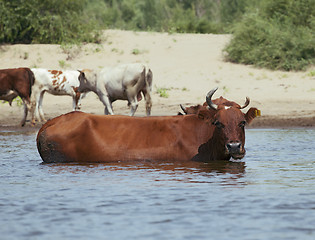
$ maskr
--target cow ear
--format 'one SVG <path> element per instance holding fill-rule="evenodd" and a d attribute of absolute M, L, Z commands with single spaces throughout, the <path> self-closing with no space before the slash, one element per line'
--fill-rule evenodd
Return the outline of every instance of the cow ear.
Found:
<path fill-rule="evenodd" d="M 246 121 L 249 125 L 255 117 L 260 116 L 261 116 L 261 111 L 256 108 L 250 108 L 245 115 L 245 117 Z"/>
<path fill-rule="evenodd" d="M 85 75 L 84 71 L 78 70 L 77 70 L 84 78 L 85 76 Z"/>

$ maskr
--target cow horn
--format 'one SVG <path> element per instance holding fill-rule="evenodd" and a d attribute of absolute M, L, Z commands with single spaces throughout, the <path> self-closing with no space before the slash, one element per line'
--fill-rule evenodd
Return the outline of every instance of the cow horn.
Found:
<path fill-rule="evenodd" d="M 186 110 L 185 109 L 182 105 L 181 103 L 180 106 L 184 113 L 187 114 Z"/>
<path fill-rule="evenodd" d="M 246 101 L 244 105 L 241 107 L 240 108 L 240 109 L 244 109 L 245 108 L 249 105 L 250 101 L 250 98 L 248 97 L 246 97 Z"/>
<path fill-rule="evenodd" d="M 209 106 L 210 107 L 215 110 L 217 110 L 217 108 L 218 106 L 212 102 L 211 97 L 212 99 L 213 94 L 217 91 L 218 87 L 215 88 L 208 92 L 207 96 L 206 97 L 206 101 Z"/>

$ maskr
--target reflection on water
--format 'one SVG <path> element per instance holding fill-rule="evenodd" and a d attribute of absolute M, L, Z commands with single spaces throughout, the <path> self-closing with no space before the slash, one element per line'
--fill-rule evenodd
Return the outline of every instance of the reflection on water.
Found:
<path fill-rule="evenodd" d="M 220 180 L 222 185 L 247 184 L 241 180 L 245 171 L 245 162 L 227 161 L 214 161 L 210 163 L 191 162 L 179 163 L 163 162 L 157 163 L 145 161 L 147 162 L 127 163 L 112 163 L 104 165 L 105 164 L 57 164 L 49 164 L 43 163 L 42 165 L 48 168 L 52 174 L 65 174 L 69 173 L 74 174 L 94 174 L 100 171 L 117 172 L 124 172 L 128 175 L 130 171 L 133 174 L 145 174 L 149 173 L 152 178 L 154 178 L 153 181 L 180 181 L 193 183 L 210 183 L 214 181 L 213 177 L 221 175 Z"/>
<path fill-rule="evenodd" d="M 158 162 L 144 161 L 142 162 L 137 162 L 133 163 L 127 162 L 110 163 L 104 164 L 74 164 L 76 163 L 60 164 L 61 163 L 50 164 L 42 163 L 42 165 L 50 166 L 54 171 L 62 171 L 60 172 L 68 171 L 74 173 L 85 171 L 97 171 L 101 170 L 112 171 L 139 171 L 144 170 L 149 172 L 152 171 L 162 171 L 169 174 L 186 173 L 206 173 L 221 174 L 228 173 L 240 175 L 245 172 L 245 162 L 237 161 L 214 161 L 209 163 L 191 162 Z"/>
<path fill-rule="evenodd" d="M 190 162 L 186 163 L 152 162 L 100 164 L 42 164 L 35 143 L 36 133 L 0 132 L 0 213 L 0 231 L 1 239 L 221 239 L 314 239 L 315 235 L 315 157 L 315 148 L 311 145 L 315 138 L 315 130 L 309 129 L 273 130 L 263 129 L 258 130 L 252 129 L 247 131 L 246 139 L 247 155 L 243 161 L 216 161 L 209 163 Z"/>

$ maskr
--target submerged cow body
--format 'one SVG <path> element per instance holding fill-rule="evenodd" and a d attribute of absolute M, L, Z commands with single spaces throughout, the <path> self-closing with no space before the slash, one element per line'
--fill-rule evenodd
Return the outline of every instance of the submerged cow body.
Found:
<path fill-rule="evenodd" d="M 80 83 L 79 92 L 86 92 L 93 91 L 99 98 L 105 107 L 105 114 L 113 115 L 112 102 L 119 100 L 127 100 L 130 107 L 130 116 L 134 115 L 138 106 L 138 101 L 142 100 L 142 93 L 146 102 L 146 114 L 148 117 L 151 113 L 152 102 L 151 98 L 152 82 L 153 75 L 151 70 L 142 64 L 135 63 L 133 64 L 124 64 L 111 68 L 104 68 L 98 72 L 97 71 L 85 70 L 81 71 L 79 79 Z"/>
<path fill-rule="evenodd" d="M 227 160 L 231 158 L 239 159 L 245 156 L 245 132 L 244 127 L 246 123 L 250 123 L 255 117 L 256 108 L 250 108 L 246 114 L 242 113 L 239 107 L 227 107 L 223 105 L 216 105 L 210 100 L 215 90 L 211 90 L 207 96 L 208 108 L 201 109 L 195 114 L 174 116 L 152 117 L 106 116 L 100 116 L 78 112 L 73 112 L 48 121 L 40 130 L 37 136 L 37 144 L 38 150 L 44 162 L 77 162 L 81 163 L 94 162 L 107 162 L 128 161 L 147 160 L 158 161 L 162 160 L 171 161 L 186 161 L 193 160 L 198 161 Z"/>
<path fill-rule="evenodd" d="M 24 106 L 24 114 L 20 125 L 24 127 L 28 112 L 32 110 L 31 101 L 30 99 L 32 91 L 32 87 L 34 83 L 35 79 L 32 71 L 28 68 L 15 68 L 13 69 L 4 69 L 0 70 L 0 100 L 8 101 L 10 105 L 15 97 L 20 96 L 23 102 Z"/>
<path fill-rule="evenodd" d="M 57 70 L 50 70 L 38 68 L 32 68 L 36 81 L 33 87 L 33 91 L 32 98 L 36 102 L 35 111 L 35 116 L 38 121 L 46 121 L 42 107 L 43 97 L 45 92 L 55 95 L 70 95 L 73 99 L 73 111 L 78 110 L 80 105 L 80 101 L 82 97 L 82 93 L 78 92 L 79 82 L 78 78 L 80 73 L 76 70 L 63 70 L 65 71 Z M 36 122 L 33 114 L 32 124 Z"/>

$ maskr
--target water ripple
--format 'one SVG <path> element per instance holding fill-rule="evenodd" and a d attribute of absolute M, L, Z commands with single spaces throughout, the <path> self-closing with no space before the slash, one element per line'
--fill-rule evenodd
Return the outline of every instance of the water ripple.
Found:
<path fill-rule="evenodd" d="M 315 130 L 309 129 L 283 130 L 271 129 L 252 129 L 247 131 L 246 142 L 247 154 L 243 161 L 216 161 L 209 163 L 151 163 L 124 164 L 120 163 L 107 165 L 99 164 L 42 164 L 35 145 L 35 133 L 26 134 L 6 132 L 0 132 L 0 151 L 1 155 L 0 170 L 0 234 L 3 239 L 149 239 L 235 239 L 249 240 L 282 239 L 315 239 L 315 223 L 315 195 L 315 150 L 311 144 L 315 138 Z"/>

